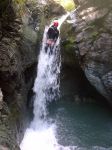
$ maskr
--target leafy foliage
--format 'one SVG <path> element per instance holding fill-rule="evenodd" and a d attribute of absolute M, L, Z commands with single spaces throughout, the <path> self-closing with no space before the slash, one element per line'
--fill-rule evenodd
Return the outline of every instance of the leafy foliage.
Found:
<path fill-rule="evenodd" d="M 64 7 L 66 11 L 73 11 L 71 10 L 75 9 L 76 5 L 75 7 L 75 4 L 73 0 L 55 0 L 56 2 L 60 4 Z"/>
<path fill-rule="evenodd" d="M 12 1 L 20 5 L 24 4 L 26 1 L 27 0 L 14 0 Z"/>

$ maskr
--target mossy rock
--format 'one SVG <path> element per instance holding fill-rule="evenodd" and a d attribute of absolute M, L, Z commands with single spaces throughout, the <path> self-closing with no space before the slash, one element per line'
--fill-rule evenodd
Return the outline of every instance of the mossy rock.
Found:
<path fill-rule="evenodd" d="M 44 8 L 44 14 L 46 18 L 54 18 L 56 16 L 63 16 L 61 15 L 66 13 L 66 12 L 63 7 L 59 4 L 52 1 L 51 1 L 48 3 L 47 4 Z"/>
<path fill-rule="evenodd" d="M 37 34 L 31 27 L 27 26 L 26 25 L 23 29 L 23 33 L 24 37 L 33 43 L 36 43 L 37 39 Z"/>
<path fill-rule="evenodd" d="M 61 33 L 61 38 L 64 39 L 64 38 L 69 39 L 67 38 L 72 39 L 69 41 L 73 41 L 71 40 L 75 39 L 75 33 L 74 35 L 75 31 L 75 30 L 72 25 L 68 23 L 65 21 L 61 27 L 60 31 L 61 31 L 60 35 Z M 66 32 L 65 33 L 65 31 L 66 31 Z"/>

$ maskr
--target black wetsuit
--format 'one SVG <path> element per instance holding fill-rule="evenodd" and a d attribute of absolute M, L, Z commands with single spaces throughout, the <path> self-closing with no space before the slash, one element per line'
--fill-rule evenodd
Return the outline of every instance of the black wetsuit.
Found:
<path fill-rule="evenodd" d="M 47 39 L 53 40 L 54 42 L 58 39 L 59 33 L 58 29 L 54 26 L 51 26 L 48 30 L 47 35 Z M 47 43 L 46 42 L 45 52 L 47 52 L 48 48 L 49 46 L 50 48 L 50 53 L 52 54 L 53 47 Z"/>
<path fill-rule="evenodd" d="M 47 38 L 50 39 L 57 40 L 58 36 L 59 36 L 59 32 L 57 28 L 55 26 L 51 26 L 48 30 L 47 34 Z"/>

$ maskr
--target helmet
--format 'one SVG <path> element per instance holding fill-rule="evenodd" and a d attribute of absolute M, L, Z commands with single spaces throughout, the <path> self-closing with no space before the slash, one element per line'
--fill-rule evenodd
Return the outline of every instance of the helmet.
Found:
<path fill-rule="evenodd" d="M 59 24 L 58 21 L 54 21 L 53 24 L 55 27 L 58 27 Z"/>

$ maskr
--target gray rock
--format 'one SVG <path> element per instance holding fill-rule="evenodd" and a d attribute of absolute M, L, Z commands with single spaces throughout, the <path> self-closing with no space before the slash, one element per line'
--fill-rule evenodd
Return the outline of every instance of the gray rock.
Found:
<path fill-rule="evenodd" d="M 103 1 L 105 0 L 78 0 L 78 2 L 80 6 L 77 10 L 76 15 L 76 23 L 72 26 L 75 26 L 75 29 L 74 34 L 76 39 L 77 45 L 78 55 L 80 55 L 76 58 L 79 60 L 79 63 L 85 74 L 90 83 L 112 104 L 112 33 L 111 35 L 112 29 L 112 12 L 111 7 L 112 9 L 112 4 L 111 0 Z M 74 63 L 76 59 L 74 56 Z M 75 49 L 73 50 L 77 53 Z"/>
<path fill-rule="evenodd" d="M 3 14 L 3 18 L 0 18 L 0 37 L 1 35 L 0 43 L 0 87 L 2 90 L 4 95 L 5 101 L 6 102 L 2 101 L 2 95 L 0 90 L 0 149 L 17 150 L 19 150 L 19 145 L 23 137 L 23 133 L 26 126 L 28 122 L 26 107 L 27 99 L 27 95 L 33 84 L 35 76 L 36 71 L 37 57 L 37 53 L 39 50 L 37 47 L 39 38 L 42 38 L 34 28 L 35 24 L 35 22 L 32 18 L 32 24 L 30 24 L 30 19 L 31 15 L 28 13 L 28 9 L 25 5 L 21 7 L 21 11 L 25 13 L 21 16 L 18 12 L 19 12 L 19 7 L 11 1 L 10 5 L 11 6 L 7 9 L 5 17 Z M 22 21 L 23 16 L 25 16 L 23 22 Z M 39 18 L 43 17 L 41 14 Z M 7 101 L 8 103 L 10 105 L 7 105 Z"/>
<path fill-rule="evenodd" d="M 102 75 L 102 80 L 106 89 L 106 90 L 108 93 L 108 95 L 109 93 L 111 98 L 112 96 L 112 71 L 111 71 L 107 73 L 103 76 Z"/>
<path fill-rule="evenodd" d="M 112 32 L 112 10 L 107 16 L 104 23 L 104 27 L 111 32 Z"/>
<path fill-rule="evenodd" d="M 97 73 L 97 72 L 93 70 L 95 68 L 90 68 L 92 67 L 88 68 L 84 68 L 86 69 L 84 71 L 87 78 L 90 82 L 102 95 L 108 99 L 109 99 L 109 97 L 104 86 L 102 81 L 100 77 Z"/>

